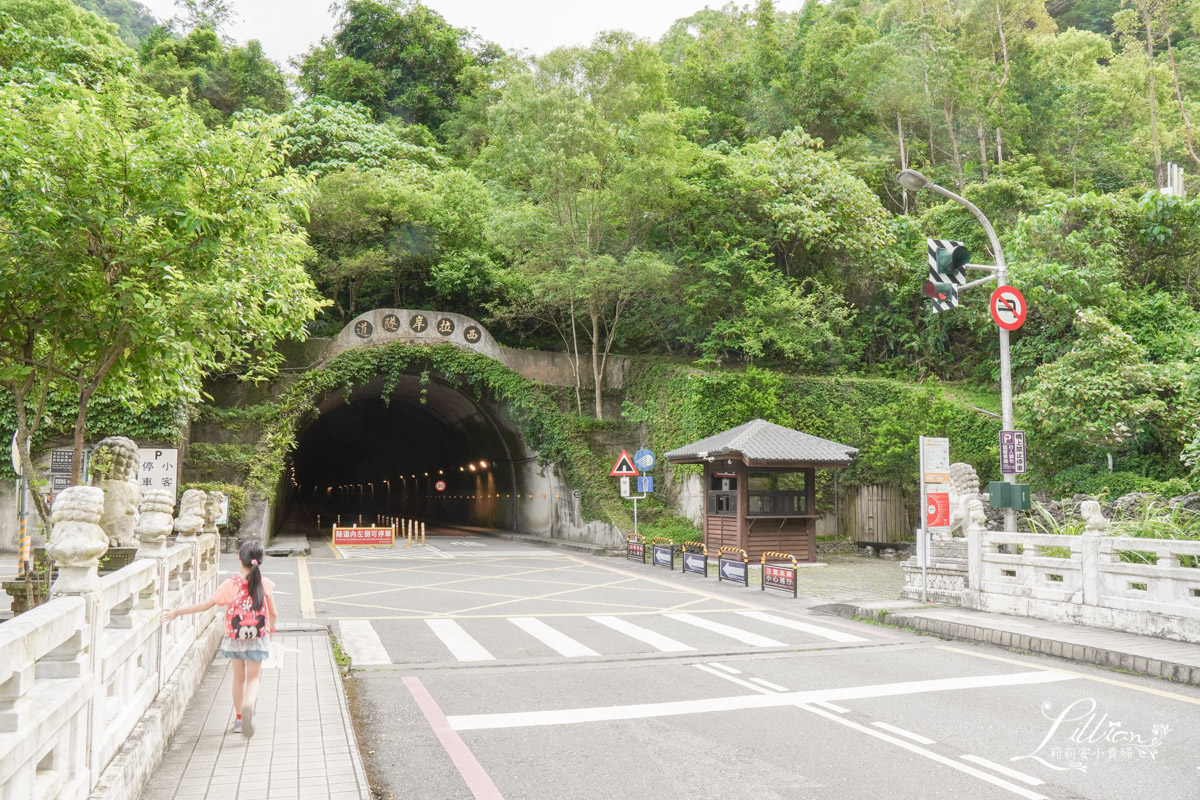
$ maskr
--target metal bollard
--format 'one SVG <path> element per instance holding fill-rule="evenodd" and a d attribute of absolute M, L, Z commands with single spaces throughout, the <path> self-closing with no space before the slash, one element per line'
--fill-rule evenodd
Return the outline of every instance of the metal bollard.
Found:
<path fill-rule="evenodd" d="M 420 542 L 421 546 L 425 546 L 425 523 L 421 521 L 420 526 Z"/>
<path fill-rule="evenodd" d="M 412 525 L 412 520 L 406 520 L 406 529 L 407 546 L 411 548 L 413 544 Z"/>

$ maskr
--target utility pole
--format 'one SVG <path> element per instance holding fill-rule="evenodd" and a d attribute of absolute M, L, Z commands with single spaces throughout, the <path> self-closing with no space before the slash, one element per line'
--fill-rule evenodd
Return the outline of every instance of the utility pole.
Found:
<path fill-rule="evenodd" d="M 988 236 L 995 258 L 995 276 L 1000 286 L 1008 285 L 1006 265 L 999 240 L 989 220 L 975 205 L 963 197 L 931 181 L 916 170 L 904 169 L 896 178 L 903 188 L 914 193 L 922 189 L 928 189 L 963 206 L 979 221 Z M 1011 368 L 1009 342 L 1009 330 L 999 327 L 1001 382 L 1002 423 L 1004 430 L 1014 430 Z M 1005 507 L 1005 530 L 1015 530 L 1015 509 Z M 1003 473 L 1003 480 L 1011 484 L 1016 483 L 1016 475 L 1012 473 Z"/>

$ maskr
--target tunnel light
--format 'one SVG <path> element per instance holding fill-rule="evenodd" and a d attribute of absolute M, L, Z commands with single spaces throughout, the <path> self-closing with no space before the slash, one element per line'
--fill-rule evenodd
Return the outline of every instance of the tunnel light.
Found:
<path fill-rule="evenodd" d="M 465 470 L 465 468 L 460 466 L 459 468 L 460 472 L 464 472 Z"/>
<path fill-rule="evenodd" d="M 488 464 L 486 461 L 482 460 L 479 463 L 480 468 L 484 469 L 488 469 Z"/>
<path fill-rule="evenodd" d="M 430 473 L 426 472 L 424 474 L 425 477 L 428 477 Z"/>
<path fill-rule="evenodd" d="M 477 467 L 473 464 L 469 464 L 468 467 L 471 472 L 475 472 Z"/>
<path fill-rule="evenodd" d="M 438 472 L 439 476 L 440 475 L 444 474 L 443 471 L 444 470 L 439 469 Z"/>

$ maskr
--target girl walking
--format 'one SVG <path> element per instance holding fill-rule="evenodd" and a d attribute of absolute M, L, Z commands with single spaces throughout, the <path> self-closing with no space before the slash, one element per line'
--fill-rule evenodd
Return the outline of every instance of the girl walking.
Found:
<path fill-rule="evenodd" d="M 220 648 L 222 654 L 231 660 L 233 675 L 232 695 L 236 717 L 233 730 L 251 738 L 254 733 L 253 716 L 259 689 L 262 663 L 270 654 L 270 635 L 276 630 L 276 610 L 273 598 L 274 582 L 261 575 L 260 566 L 264 556 L 263 546 L 259 541 L 251 540 L 244 543 L 239 550 L 242 577 L 229 577 L 208 600 L 177 610 L 165 609 L 160 618 L 166 622 L 185 614 L 199 613 L 218 605 L 225 607 L 225 631 Z"/>

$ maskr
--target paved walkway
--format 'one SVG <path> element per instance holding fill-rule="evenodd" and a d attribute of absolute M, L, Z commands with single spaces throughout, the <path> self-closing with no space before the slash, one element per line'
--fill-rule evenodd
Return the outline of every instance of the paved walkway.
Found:
<path fill-rule="evenodd" d="M 283 663 L 265 668 L 255 718 L 255 736 L 250 739 L 232 732 L 231 670 L 226 659 L 218 654 L 192 700 L 181 725 L 141 800 L 297 800 L 301 797 L 334 800 L 366 800 L 370 795 L 328 634 L 281 631 L 277 636 Z"/>

